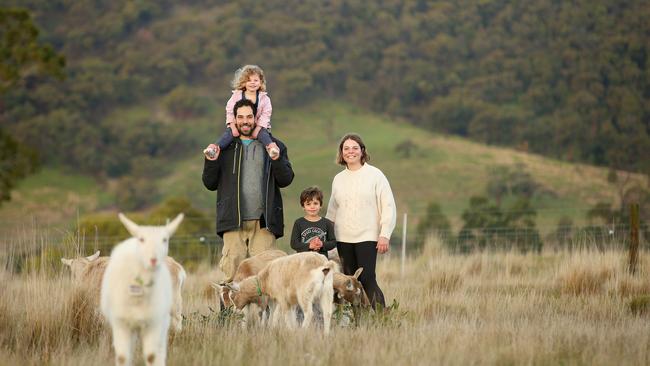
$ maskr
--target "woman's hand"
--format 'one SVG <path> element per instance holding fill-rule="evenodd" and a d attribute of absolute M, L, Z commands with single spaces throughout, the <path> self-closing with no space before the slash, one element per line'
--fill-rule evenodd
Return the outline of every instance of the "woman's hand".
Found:
<path fill-rule="evenodd" d="M 378 240 L 377 245 L 376 247 L 379 254 L 383 254 L 389 251 L 389 239 L 384 237 L 380 236 Z"/>

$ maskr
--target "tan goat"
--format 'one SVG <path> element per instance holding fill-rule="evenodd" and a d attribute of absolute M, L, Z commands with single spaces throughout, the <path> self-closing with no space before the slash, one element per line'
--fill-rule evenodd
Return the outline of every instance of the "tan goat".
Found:
<path fill-rule="evenodd" d="M 239 265 L 231 283 L 236 283 L 240 282 L 246 278 L 257 274 L 270 262 L 273 260 L 288 255 L 284 251 L 278 250 L 266 250 L 256 255 L 243 260 Z M 212 285 L 218 293 L 223 307 L 229 307 L 233 305 L 228 286 L 224 283 L 219 284 L 213 283 Z"/>
<path fill-rule="evenodd" d="M 98 308 L 102 280 L 109 258 L 108 256 L 99 256 L 100 252 L 98 251 L 92 255 L 87 257 L 80 257 L 69 259 L 65 258 L 61 258 L 62 263 L 70 268 L 72 277 L 78 285 L 87 287 L 90 298 L 94 308 Z M 171 321 L 170 328 L 174 331 L 179 333 L 182 328 L 182 288 L 187 275 L 182 265 L 172 258 L 168 256 L 165 260 L 171 276 L 172 282 L 172 300 Z"/>
<path fill-rule="evenodd" d="M 291 328 L 295 326 L 295 318 L 294 307 L 299 305 L 304 314 L 303 328 L 309 327 L 313 317 L 313 310 L 312 305 L 317 302 L 320 306 L 323 314 L 324 324 L 324 333 L 329 334 L 333 305 L 333 273 L 338 271 L 338 265 L 320 254 L 312 252 L 304 252 L 282 257 L 272 261 L 255 276 L 248 277 L 239 283 L 228 284 L 232 292 L 231 298 L 236 307 L 240 309 L 251 303 L 264 302 L 264 296 L 268 296 L 275 306 L 272 318 L 272 325 L 277 326 L 280 316 L 284 316 L 287 326 Z"/>

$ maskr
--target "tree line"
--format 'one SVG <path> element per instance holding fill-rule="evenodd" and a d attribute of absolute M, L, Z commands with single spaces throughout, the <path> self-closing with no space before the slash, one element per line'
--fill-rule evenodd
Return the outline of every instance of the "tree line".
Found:
<path fill-rule="evenodd" d="M 20 82 L 3 89 L 0 122 L 12 140 L 27 146 L 37 146 L 43 163 L 70 167 L 98 177 L 119 177 L 145 169 L 139 161 L 155 162 L 164 150 L 167 156 L 181 156 L 198 141 L 183 125 L 183 120 L 216 115 L 219 119 L 233 71 L 244 63 L 257 63 L 266 70 L 274 103 L 280 106 L 298 105 L 321 98 L 342 98 L 374 111 L 402 118 L 428 130 L 459 135 L 490 144 L 509 146 L 558 158 L 641 172 L 650 173 L 650 117 L 649 8 L 643 1 L 581 0 L 570 2 L 543 0 L 532 2 L 498 0 L 468 1 L 387 0 L 374 2 L 273 0 L 253 1 L 194 0 L 181 5 L 169 0 L 153 1 L 22 0 L 3 3 L 26 8 L 40 31 L 37 40 L 65 58 L 65 80 L 24 73 Z M 127 119 L 112 112 L 154 101 L 174 122 L 155 115 Z M 1 52 L 6 55 L 6 41 Z"/>

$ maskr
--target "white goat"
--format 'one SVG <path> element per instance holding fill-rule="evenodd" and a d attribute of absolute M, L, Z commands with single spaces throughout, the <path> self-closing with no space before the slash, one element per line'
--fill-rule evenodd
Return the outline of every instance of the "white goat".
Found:
<path fill-rule="evenodd" d="M 92 255 L 87 257 L 68 258 L 61 258 L 62 263 L 71 268 L 72 277 L 78 286 L 87 286 L 91 303 L 99 309 L 100 292 L 103 276 L 110 257 L 104 256 L 99 257 L 100 251 L 98 251 Z M 182 329 L 182 289 L 187 275 L 182 265 L 171 257 L 167 256 L 165 262 L 171 275 L 172 283 L 172 292 L 173 302 L 171 312 L 171 330 L 179 333 Z"/>
<path fill-rule="evenodd" d="M 274 304 L 274 311 L 272 317 L 272 325 L 277 327 L 280 316 L 284 316 L 287 326 L 291 328 L 295 326 L 295 318 L 294 307 L 298 304 L 304 313 L 303 328 L 309 327 L 313 317 L 313 304 L 318 302 L 323 313 L 325 334 L 329 334 L 333 305 L 333 273 L 338 270 L 338 265 L 320 254 L 312 252 L 303 252 L 278 258 L 272 261 L 255 276 L 248 277 L 241 282 L 228 285 L 233 293 L 231 297 L 235 305 L 240 309 L 252 302 L 262 301 L 264 295 L 268 296 Z"/>
<path fill-rule="evenodd" d="M 122 242 L 113 249 L 102 282 L 100 308 L 111 327 L 117 365 L 131 365 L 133 356 L 133 348 L 136 335 L 139 332 L 142 343 L 143 354 L 147 365 L 164 365 L 166 361 L 167 335 L 170 323 L 170 313 L 172 305 L 172 286 L 170 273 L 167 265 L 161 265 L 168 252 L 169 239 L 176 230 L 184 217 L 182 213 L 166 226 L 139 226 L 120 213 L 118 217 L 133 237 Z"/>

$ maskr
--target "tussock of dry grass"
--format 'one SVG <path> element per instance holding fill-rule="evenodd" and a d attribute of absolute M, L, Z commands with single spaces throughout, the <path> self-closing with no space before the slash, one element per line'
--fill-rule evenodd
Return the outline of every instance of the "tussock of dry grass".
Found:
<path fill-rule="evenodd" d="M 242 328 L 235 315 L 217 313 L 218 303 L 209 283 L 223 279 L 221 272 L 204 266 L 189 274 L 184 291 L 184 330 L 174 337 L 169 352 L 169 364 L 280 364 L 284 365 L 337 364 L 419 365 L 424 364 L 553 364 L 628 365 L 647 364 L 650 357 L 650 333 L 646 330 L 650 305 L 650 280 L 647 269 L 649 255 L 642 252 L 638 275 L 632 276 L 627 273 L 627 253 L 586 251 L 535 254 L 501 253 L 476 253 L 465 256 L 450 255 L 434 243 L 415 258 L 409 259 L 403 273 L 396 253 L 381 258 L 377 267 L 378 279 L 390 306 L 394 298 L 399 306 L 386 313 L 365 316 L 359 326 L 336 325 L 327 339 L 316 329 L 304 330 Z M 0 271 L 0 358 L 12 364 L 25 364 L 108 365 L 113 363 L 109 332 L 95 319 L 84 289 L 74 287 L 67 276 L 34 273 L 18 275 Z M 360 352 L 361 344 L 372 352 Z"/>
<path fill-rule="evenodd" d="M 457 290 L 462 284 L 462 278 L 460 273 L 447 272 L 443 271 L 432 274 L 434 275 L 429 279 L 428 286 L 432 291 L 436 291 L 451 292 Z"/>
<path fill-rule="evenodd" d="M 97 291 L 83 286 L 76 286 L 69 292 L 69 299 L 66 308 L 69 315 L 69 323 L 74 341 L 81 342 L 95 343 L 100 337 L 106 326 L 102 317 L 98 310 Z"/>
<path fill-rule="evenodd" d="M 556 285 L 560 292 L 575 295 L 591 295 L 606 292 L 621 296 L 626 296 L 643 292 L 646 288 L 643 275 L 633 278 L 627 274 L 627 264 L 622 252 L 579 252 L 573 254 L 561 264 L 556 280 Z"/>
<path fill-rule="evenodd" d="M 561 275 L 559 282 L 559 287 L 562 292 L 577 295 L 588 294 L 592 294 L 600 292 L 605 282 L 609 279 L 612 274 L 609 270 L 604 269 L 596 270 L 589 268 L 574 268 L 576 269 L 571 269 Z"/>

